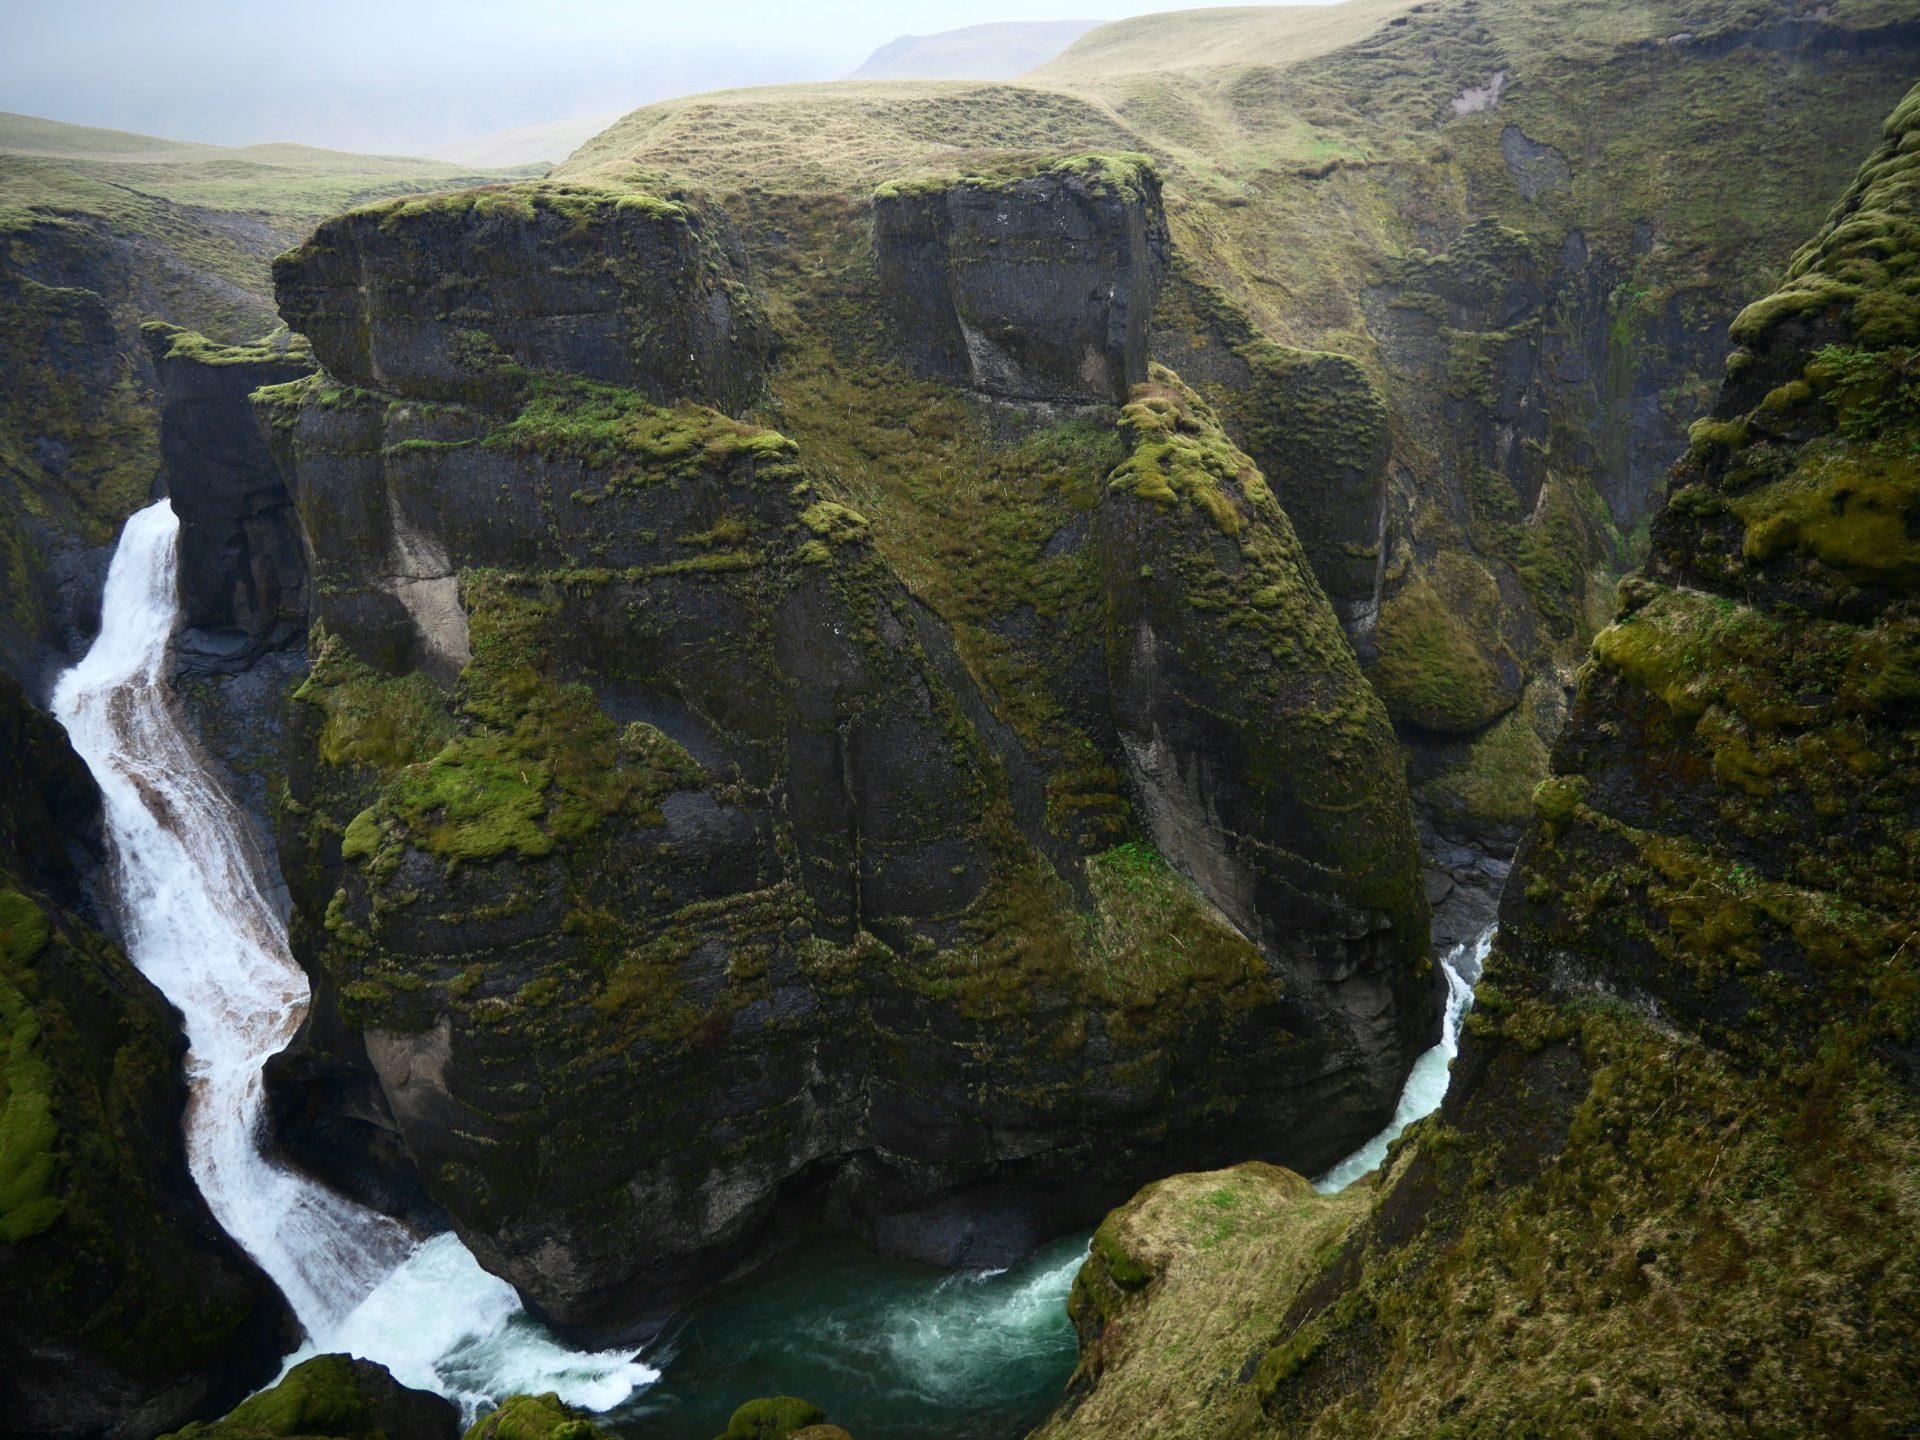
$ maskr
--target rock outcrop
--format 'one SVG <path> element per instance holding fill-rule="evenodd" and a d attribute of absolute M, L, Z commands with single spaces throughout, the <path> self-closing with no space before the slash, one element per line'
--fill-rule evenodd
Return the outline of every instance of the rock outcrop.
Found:
<path fill-rule="evenodd" d="M 400 1385 L 383 1365 L 341 1354 L 325 1354 L 301 1362 L 273 1386 L 253 1395 L 219 1421 L 192 1425 L 165 1440 L 324 1440 L 457 1440 L 461 1433 L 459 1409 L 438 1395 Z M 577 1436 L 569 1431 L 569 1440 L 587 1440 L 602 1433 L 585 1426 Z M 547 1440 L 550 1432 L 542 1431 L 528 1440 Z"/>
<path fill-rule="evenodd" d="M 815 1215 L 861 1224 L 888 1246 L 944 1262 L 1000 1263 L 1189 1157 L 1212 1164 L 1251 1149 L 1315 1169 L 1379 1125 L 1437 1007 L 1404 792 L 1388 728 L 1264 482 L 1207 421 L 1177 440 L 1231 460 L 1227 481 L 1162 508 L 1148 429 L 1077 560 L 1129 612 L 1086 656 L 1088 712 L 1113 753 L 1073 756 L 1071 773 L 1137 793 L 1146 836 L 1091 823 L 984 697 L 946 626 L 907 594 L 833 472 L 782 435 L 674 396 L 685 372 L 622 371 L 631 389 L 557 370 L 578 352 L 523 353 L 456 404 L 411 312 L 339 351 L 371 390 L 327 373 L 256 397 L 315 560 L 313 668 L 294 704 L 279 844 L 317 1000 L 302 1041 L 276 1069 L 276 1109 L 301 1160 L 374 1196 L 397 1186 L 396 1148 L 478 1255 L 555 1323 L 581 1334 L 629 1333 Z M 279 265 L 291 319 L 337 338 L 358 325 L 349 236 L 363 235 L 381 286 L 408 293 L 461 266 L 468 309 L 510 315 L 531 265 L 593 270 L 596 245 L 625 254 L 630 214 L 726 243 L 717 221 L 629 196 L 524 249 L 527 222 L 507 226 L 513 267 L 475 257 L 495 221 L 442 222 L 480 198 L 391 209 L 411 248 L 396 250 L 377 213 L 346 218 Z M 1267 698 L 1246 723 L 1207 717 L 1233 666 Z M 1196 568 L 1190 605 L 1169 580 L 1139 591 L 1139 570 Z M 549 214 L 538 192 L 481 197 L 502 214 Z"/>
<path fill-rule="evenodd" d="M 1089 1263 L 1079 1304 L 1122 1314 L 1140 1349 L 1092 1332 L 1087 1358 L 1118 1357 L 1049 1435 L 1101 1434 L 1102 1393 L 1153 1403 L 1160 1356 L 1198 1349 L 1246 1357 L 1191 1401 L 1196 1427 L 1218 1435 L 1425 1436 L 1440 1434 L 1902 1434 L 1920 1417 L 1920 1366 L 1913 1351 L 1920 1101 L 1920 403 L 1911 375 L 1919 352 L 1920 89 L 1887 120 L 1884 140 L 1775 292 L 1737 317 L 1727 381 L 1677 467 L 1644 569 L 1621 584 L 1618 618 L 1597 637 L 1500 909 L 1501 930 L 1442 1110 L 1391 1151 L 1361 1220 L 1331 1253 L 1264 1286 L 1218 1282 L 1219 1309 L 1154 1290 L 1153 1267 Z M 1149 1215 L 1150 1191 L 1102 1230 L 1129 1239 L 1115 1254 L 1174 1252 L 1196 1231 L 1190 1214 Z M 1244 1275 L 1275 1232 L 1307 1242 L 1345 1196 L 1310 1202 L 1251 1241 L 1229 1235 L 1220 1269 Z"/>
<path fill-rule="evenodd" d="M 0 1340 L 9 1358 L 0 1372 L 0 1428 L 11 1434 L 141 1439 L 195 1416 L 216 1412 L 271 1375 L 293 1325 L 278 1291 L 216 1225 L 188 1172 L 182 1137 L 184 1043 L 174 1013 L 156 989 L 83 917 L 88 897 L 67 845 L 99 836 L 99 794 L 56 723 L 32 706 L 12 678 L 0 672 L 0 749 L 9 759 L 0 781 L 0 1075 L 0 1263 L 10 1299 L 0 1310 Z"/>
<path fill-rule="evenodd" d="M 283 332 L 276 340 L 245 347 L 218 346 L 196 333 L 152 321 L 143 328 L 163 393 L 159 446 L 166 469 L 167 492 L 180 519 L 179 560 L 184 660 L 207 668 L 240 669 L 264 652 L 304 639 L 307 626 L 307 564 L 301 532 L 283 481 L 253 416 L 248 397 L 257 387 L 294 381 L 315 368 L 307 348 Z"/>
<path fill-rule="evenodd" d="M 977 177 L 888 183 L 875 192 L 873 219 L 874 263 L 895 334 L 915 372 L 1004 400 L 1119 405 L 1146 376 L 1148 326 L 1168 262 L 1169 245 L 1157 174 L 1147 157 L 1097 155 L 1061 161 L 1042 172 L 997 180 Z"/>
<path fill-rule="evenodd" d="M 648 195 L 569 186 L 471 191 L 374 205 L 326 222 L 306 244 L 275 262 L 275 282 L 284 320 L 311 342 L 318 360 L 335 380 L 433 402 L 510 401 L 527 371 L 566 374 L 639 390 L 660 402 L 693 395 L 730 413 L 753 401 L 763 381 L 768 336 L 741 282 L 738 253 L 690 207 Z"/>

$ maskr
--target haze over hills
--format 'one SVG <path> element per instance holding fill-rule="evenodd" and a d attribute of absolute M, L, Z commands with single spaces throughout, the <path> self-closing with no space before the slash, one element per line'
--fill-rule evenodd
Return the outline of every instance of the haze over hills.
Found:
<path fill-rule="evenodd" d="M 565 119 L 477 136 L 428 151 L 429 158 L 460 164 L 489 167 L 543 163 L 558 164 L 589 139 L 618 120 L 624 110 L 576 119 Z"/>
<path fill-rule="evenodd" d="M 847 79 L 938 78 L 987 80 L 1011 78 L 1053 58 L 1080 36 L 1105 22 L 1082 20 L 1005 22 L 977 25 L 934 34 L 901 36 L 876 49 Z"/>

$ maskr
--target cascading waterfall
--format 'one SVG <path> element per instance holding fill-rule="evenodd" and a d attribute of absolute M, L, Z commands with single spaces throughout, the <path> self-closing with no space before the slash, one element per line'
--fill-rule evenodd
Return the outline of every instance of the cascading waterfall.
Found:
<path fill-rule="evenodd" d="M 1463 1020 L 1473 1001 L 1473 991 L 1494 942 L 1498 926 L 1490 925 L 1471 942 L 1455 946 L 1441 959 L 1448 995 L 1441 1039 L 1418 1057 L 1406 1081 L 1392 1120 L 1379 1134 L 1312 1183 L 1320 1193 L 1336 1193 L 1380 1166 L 1391 1143 L 1410 1125 L 1436 1110 L 1445 1096 L 1450 1077 L 1450 1064 L 1457 1054 Z"/>
<path fill-rule="evenodd" d="M 247 817 L 205 771 L 169 700 L 164 664 L 178 615 L 175 576 L 178 520 L 164 499 L 129 519 L 108 571 L 99 636 L 82 661 L 60 678 L 52 707 L 101 788 L 112 855 L 114 901 L 129 955 L 185 1017 L 190 1095 L 185 1127 L 190 1168 L 215 1217 L 279 1286 L 309 1338 L 300 1355 L 340 1350 L 384 1363 L 402 1383 L 438 1391 L 471 1407 L 516 1391 L 554 1391 L 573 1403 L 604 1411 L 658 1374 L 623 1353 L 571 1353 L 526 1316 L 510 1286 L 484 1271 L 452 1234 L 417 1243 L 403 1227 L 276 1163 L 263 1152 L 263 1064 L 290 1041 L 309 1003 L 308 981 L 289 951 L 284 925 L 260 886 Z"/>

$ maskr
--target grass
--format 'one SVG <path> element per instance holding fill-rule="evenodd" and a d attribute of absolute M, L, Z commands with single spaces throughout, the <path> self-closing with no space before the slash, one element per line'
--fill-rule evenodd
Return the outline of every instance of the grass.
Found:
<path fill-rule="evenodd" d="M 1149 1186 L 1102 1222 L 1069 1302 L 1083 1345 L 1073 1388 L 1091 1387 L 1069 1419 L 1056 1418 L 1035 1433 L 1035 1440 L 1123 1433 L 1192 1438 L 1252 1432 L 1258 1423 L 1254 1389 L 1236 1378 L 1279 1326 L 1295 1288 L 1311 1275 L 1315 1261 L 1365 1214 L 1371 1199 L 1364 1183 L 1334 1197 L 1319 1197 L 1301 1176 L 1255 1161 L 1225 1170 L 1177 1175 Z"/>
<path fill-rule="evenodd" d="M 1112 22 L 1089 31 L 1052 60 L 1026 73 L 1023 80 L 1064 87 L 1150 72 L 1293 65 L 1359 43 L 1413 5 L 1417 0 L 1347 0 L 1341 4 L 1308 6 L 1256 6 L 1182 10 Z"/>

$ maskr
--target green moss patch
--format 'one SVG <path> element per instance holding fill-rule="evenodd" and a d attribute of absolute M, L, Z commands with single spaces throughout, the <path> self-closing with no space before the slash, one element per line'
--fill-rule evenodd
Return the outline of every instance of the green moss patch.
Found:
<path fill-rule="evenodd" d="M 468 1429 L 463 1440 L 609 1440 L 608 1433 L 588 1419 L 588 1412 L 568 1406 L 553 1393 L 538 1396 L 513 1396 Z"/>
<path fill-rule="evenodd" d="M 54 1187 L 58 1159 L 59 1128 L 53 1113 L 54 1073 L 41 1047 L 41 1024 L 23 987 L 33 988 L 31 965 L 49 943 L 50 926 L 39 906 L 16 891 L 0 890 L 0 1045 L 0 1240 L 16 1245 L 51 1227 L 63 1212 L 64 1200 Z"/>
<path fill-rule="evenodd" d="M 749 1401 L 735 1410 L 725 1431 L 717 1440 L 784 1440 L 795 1432 L 824 1422 L 827 1414 L 818 1407 L 797 1397 L 780 1396 Z"/>
<path fill-rule="evenodd" d="M 1469 554 L 1449 550 L 1437 556 L 1430 571 L 1417 575 L 1394 592 L 1381 607 L 1377 631 L 1378 656 L 1368 674 L 1391 713 L 1426 729 L 1457 733 L 1479 730 L 1512 707 L 1519 694 L 1504 678 L 1494 659 L 1503 609 L 1497 581 Z"/>

